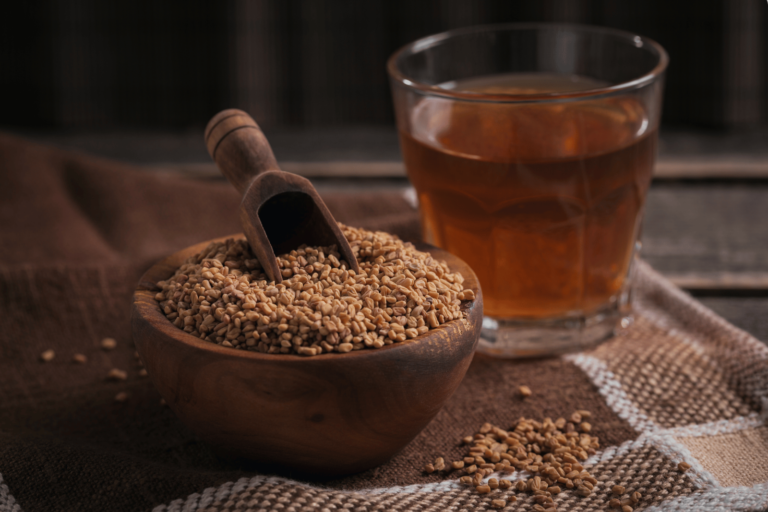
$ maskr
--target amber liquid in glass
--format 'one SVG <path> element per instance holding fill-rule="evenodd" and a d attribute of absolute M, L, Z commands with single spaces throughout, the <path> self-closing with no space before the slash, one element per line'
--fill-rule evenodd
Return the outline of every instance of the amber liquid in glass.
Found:
<path fill-rule="evenodd" d="M 490 317 L 539 320 L 577 314 L 588 315 L 615 301 L 628 274 L 656 152 L 656 133 L 648 127 L 647 115 L 640 101 L 628 96 L 554 103 L 496 103 L 464 102 L 427 96 L 414 108 L 408 133 L 401 129 L 401 146 L 408 173 L 419 197 L 424 239 L 457 255 L 474 268 L 483 289 L 485 314 Z M 547 74 L 501 75 L 445 84 L 446 88 L 478 92 L 517 94 L 563 92 L 600 87 L 604 84 L 585 78 Z"/>

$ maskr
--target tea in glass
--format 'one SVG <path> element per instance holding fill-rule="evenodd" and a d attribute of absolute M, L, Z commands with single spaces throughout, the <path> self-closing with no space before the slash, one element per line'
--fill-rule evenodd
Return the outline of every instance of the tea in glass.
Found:
<path fill-rule="evenodd" d="M 521 356 L 560 352 L 588 346 L 608 338 L 628 315 L 631 267 L 656 154 L 662 78 L 666 56 L 657 44 L 620 32 L 546 25 L 535 27 L 482 27 L 441 35 L 415 49 L 407 47 L 389 61 L 404 163 L 418 196 L 424 239 L 463 258 L 478 275 L 483 291 L 486 326 L 480 349 L 500 355 Z M 606 57 L 608 50 L 578 58 L 579 51 L 629 42 L 622 57 L 626 63 L 633 52 L 647 46 L 658 53 L 655 66 L 651 57 L 636 65 L 641 83 L 630 87 L 599 65 L 570 66 L 546 57 L 545 48 L 553 49 L 573 31 L 571 54 L 579 63 Z M 504 58 L 490 58 L 486 64 L 458 62 L 474 47 L 481 59 L 498 50 L 503 46 Z M 537 59 L 514 70 L 515 53 L 535 52 Z M 431 63 L 433 69 L 420 69 L 418 60 Z"/>

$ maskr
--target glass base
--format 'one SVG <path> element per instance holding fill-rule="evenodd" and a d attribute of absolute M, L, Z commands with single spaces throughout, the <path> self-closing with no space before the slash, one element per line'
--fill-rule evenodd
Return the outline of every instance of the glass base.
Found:
<path fill-rule="evenodd" d="M 588 316 L 572 316 L 556 319 L 523 321 L 517 320 L 498 320 L 485 316 L 477 351 L 497 357 L 522 358 L 548 356 L 584 350 L 595 346 L 613 337 L 618 330 L 629 326 L 633 319 L 627 310 L 614 306 Z"/>

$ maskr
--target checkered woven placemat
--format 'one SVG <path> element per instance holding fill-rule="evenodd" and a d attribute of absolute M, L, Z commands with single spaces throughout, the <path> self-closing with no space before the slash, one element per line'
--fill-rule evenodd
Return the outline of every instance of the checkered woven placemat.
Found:
<path fill-rule="evenodd" d="M 768 348 L 713 314 L 644 265 L 638 264 L 634 324 L 595 350 L 563 357 L 511 362 L 477 354 L 460 386 L 431 423 L 397 455 L 379 468 L 333 481 L 301 482 L 254 467 L 220 459 L 177 419 L 136 365 L 130 334 L 130 300 L 140 274 L 158 259 L 190 245 L 239 231 L 237 192 L 227 183 L 200 182 L 139 171 L 120 164 L 39 145 L 0 133 L 0 415 L 0 512 L 71 511 L 195 511 L 488 510 L 492 499 L 512 491 L 498 491 L 482 496 L 458 484 L 455 475 L 422 473 L 423 466 L 439 455 L 454 461 L 465 453 L 456 442 L 488 422 L 506 428 L 520 417 L 539 419 L 566 416 L 578 408 L 591 411 L 592 435 L 599 437 L 601 450 L 588 461 L 587 468 L 600 482 L 587 499 L 566 491 L 556 496 L 558 510 L 607 510 L 609 486 L 618 483 L 644 496 L 635 510 L 763 510 L 768 500 L 768 431 L 763 416 L 768 385 Z M 418 236 L 418 214 L 397 191 L 361 194 L 330 193 L 323 196 L 336 219 L 347 224 L 392 232 L 406 238 Z M 531 498 L 521 493 L 508 510 L 535 510 Z M 125 370 L 128 380 L 116 382 L 104 379 L 113 368 Z M 115 350 L 104 351 L 99 344 L 104 336 L 118 340 Z M 535 393 L 523 401 L 516 389 L 528 384 Z M 55 359 L 44 364 L 39 357 L 46 350 L 55 350 Z M 87 355 L 87 365 L 71 362 L 75 353 Z M 685 474 L 675 470 L 681 460 L 693 466 Z M 115 401 L 124 392 L 128 400 Z"/>

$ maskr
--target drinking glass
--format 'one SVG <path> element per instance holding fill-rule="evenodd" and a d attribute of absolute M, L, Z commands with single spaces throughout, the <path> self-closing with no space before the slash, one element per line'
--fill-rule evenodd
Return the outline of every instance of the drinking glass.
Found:
<path fill-rule="evenodd" d="M 479 350 L 499 356 L 522 357 L 561 353 L 595 345 L 631 323 L 631 279 L 645 201 L 656 156 L 664 76 L 668 58 L 662 46 L 647 38 L 618 30 L 586 26 L 551 24 L 507 24 L 463 28 L 423 38 L 400 49 L 387 61 L 403 158 L 410 179 L 417 193 L 424 239 L 463 258 L 478 275 L 484 296 L 485 319 Z"/>

